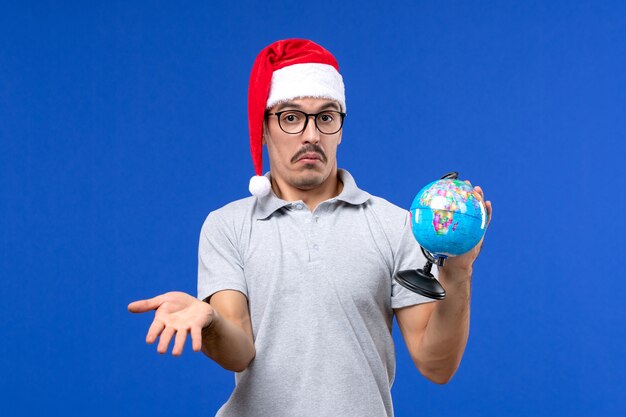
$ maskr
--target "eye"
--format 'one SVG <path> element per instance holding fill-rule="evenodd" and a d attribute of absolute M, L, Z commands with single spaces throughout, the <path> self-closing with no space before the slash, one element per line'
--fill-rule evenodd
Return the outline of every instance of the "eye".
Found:
<path fill-rule="evenodd" d="M 297 112 L 286 112 L 281 115 L 281 121 L 288 124 L 297 123 L 301 120 L 302 116 Z"/>
<path fill-rule="evenodd" d="M 332 123 L 334 120 L 334 114 L 331 112 L 325 112 L 327 113 L 322 113 L 318 115 L 318 121 L 324 123 Z"/>

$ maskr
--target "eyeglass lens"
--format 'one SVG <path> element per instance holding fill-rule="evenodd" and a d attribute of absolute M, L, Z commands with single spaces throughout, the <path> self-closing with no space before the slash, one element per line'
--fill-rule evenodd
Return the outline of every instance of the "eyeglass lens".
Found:
<path fill-rule="evenodd" d="M 278 118 L 281 129 L 287 133 L 296 134 L 301 132 L 305 129 L 309 116 L 315 116 L 315 123 L 320 132 L 327 134 L 333 134 L 338 132 L 342 126 L 342 113 L 335 111 L 327 111 L 312 115 L 307 116 L 307 114 L 303 112 L 295 110 L 281 112 Z"/>

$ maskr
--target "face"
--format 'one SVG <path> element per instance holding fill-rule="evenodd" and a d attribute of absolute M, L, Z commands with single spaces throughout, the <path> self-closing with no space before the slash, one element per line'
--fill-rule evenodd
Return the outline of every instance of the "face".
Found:
<path fill-rule="evenodd" d="M 266 127 L 264 133 L 264 142 L 267 146 L 272 177 L 287 185 L 303 190 L 311 190 L 321 185 L 332 175 L 336 175 L 337 169 L 336 154 L 338 145 L 341 141 L 341 130 L 334 134 L 329 135 L 321 133 L 316 127 L 313 117 L 310 117 L 305 130 L 298 134 L 287 134 L 280 128 L 277 115 L 269 115 L 266 120 Z M 269 113 L 291 110 L 299 110 L 306 113 L 317 113 L 327 110 L 341 111 L 340 107 L 337 102 L 325 99 L 303 98 L 279 104 L 269 109 Z"/>

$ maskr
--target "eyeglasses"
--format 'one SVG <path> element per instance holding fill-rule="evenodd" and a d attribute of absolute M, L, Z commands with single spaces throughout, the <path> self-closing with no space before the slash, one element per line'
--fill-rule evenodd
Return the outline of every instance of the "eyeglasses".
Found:
<path fill-rule="evenodd" d="M 268 116 L 272 115 L 277 116 L 278 120 L 279 126 L 286 134 L 301 134 L 306 128 L 310 117 L 314 117 L 314 122 L 316 127 L 321 133 L 329 135 L 337 133 L 341 130 L 346 113 L 329 110 L 314 114 L 310 114 L 296 110 L 288 110 L 272 113 L 267 113 Z"/>

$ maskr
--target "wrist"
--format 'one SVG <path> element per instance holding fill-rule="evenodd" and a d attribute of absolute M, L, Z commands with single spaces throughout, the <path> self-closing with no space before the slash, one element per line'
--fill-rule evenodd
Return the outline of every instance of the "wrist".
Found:
<path fill-rule="evenodd" d="M 472 266 L 461 266 L 444 264 L 444 266 L 439 268 L 440 279 L 444 282 L 449 285 L 453 285 L 457 284 L 462 285 L 466 285 L 471 283 L 472 276 L 473 270 Z"/>
<path fill-rule="evenodd" d="M 206 333 L 208 334 L 218 332 L 222 325 L 222 318 L 219 314 L 209 303 L 205 301 L 201 301 L 203 304 L 202 313 L 204 325 L 202 329 L 203 334 Z"/>

